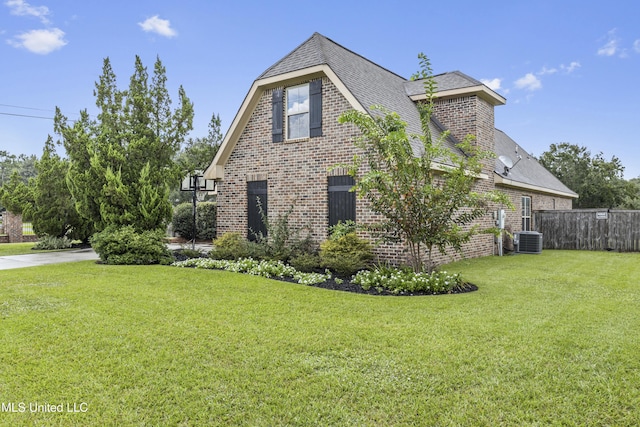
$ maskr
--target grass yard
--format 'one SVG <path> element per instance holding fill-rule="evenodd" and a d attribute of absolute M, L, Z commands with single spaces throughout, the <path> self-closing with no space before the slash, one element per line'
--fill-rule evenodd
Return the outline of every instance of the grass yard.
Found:
<path fill-rule="evenodd" d="M 640 254 L 546 251 L 539 255 L 523 255 L 465 261 L 447 266 L 480 287 L 479 291 L 465 294 L 417 297 L 386 297 L 344 293 L 226 272 L 157 266 L 106 266 L 83 262 L 0 272 L 0 425 L 95 425 L 236 425 L 259 426 L 290 425 L 408 425 L 468 426 L 599 425 L 631 426 L 640 424 Z M 62 413 L 37 410 L 60 407 Z"/>
<path fill-rule="evenodd" d="M 25 243 L 4 243 L 0 244 L 0 256 L 8 256 L 17 255 L 28 254 L 35 253 L 32 249 L 35 244 L 34 242 L 27 242 Z"/>

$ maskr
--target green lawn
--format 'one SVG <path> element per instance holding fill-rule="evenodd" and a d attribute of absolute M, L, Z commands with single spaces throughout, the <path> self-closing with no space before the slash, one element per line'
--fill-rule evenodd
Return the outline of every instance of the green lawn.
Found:
<path fill-rule="evenodd" d="M 404 425 L 473 426 L 602 425 L 631 426 L 640 424 L 640 254 L 545 251 L 540 255 L 523 255 L 467 261 L 447 266 L 479 286 L 479 291 L 467 294 L 419 297 L 384 297 L 343 293 L 226 272 L 165 267 L 106 266 L 85 262 L 0 272 L 0 425 L 236 425 L 259 426 L 290 425 Z M 87 412 L 30 412 L 29 404 L 56 405 Z M 25 412 L 10 413 L 8 403 L 25 404 Z"/>
<path fill-rule="evenodd" d="M 35 244 L 34 242 L 27 242 L 25 243 L 4 243 L 0 244 L 0 256 L 20 255 L 34 253 L 32 249 Z"/>

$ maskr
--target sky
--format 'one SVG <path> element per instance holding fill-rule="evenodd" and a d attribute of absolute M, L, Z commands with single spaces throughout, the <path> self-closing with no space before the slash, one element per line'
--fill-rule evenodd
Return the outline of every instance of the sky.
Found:
<path fill-rule="evenodd" d="M 538 157 L 553 144 L 564 142 L 586 147 L 593 155 L 601 152 L 606 159 L 618 157 L 625 168 L 625 179 L 640 177 L 640 142 L 635 125 L 640 117 L 640 8 L 635 0 L 598 2 L 581 0 L 489 1 L 452 0 L 435 2 L 326 0 L 314 1 L 122 0 L 103 2 L 63 0 L 0 0 L 0 149 L 15 154 L 40 155 L 48 134 L 58 139 L 53 130 L 53 112 L 58 106 L 69 119 L 77 118 L 79 111 L 86 109 L 91 116 L 97 112 L 93 91 L 101 73 L 104 59 L 109 58 L 121 89 L 126 89 L 138 54 L 151 75 L 156 57 L 161 60 L 167 71 L 167 86 L 175 104 L 182 85 L 195 108 L 193 138 L 206 136 L 212 114 L 220 115 L 223 133 L 228 129 L 254 80 L 265 70 L 317 32 L 407 79 L 419 69 L 418 53 L 426 53 L 436 74 L 457 70 L 483 82 L 507 99 L 507 104 L 495 108 L 496 127 L 509 135 L 531 154 Z"/>

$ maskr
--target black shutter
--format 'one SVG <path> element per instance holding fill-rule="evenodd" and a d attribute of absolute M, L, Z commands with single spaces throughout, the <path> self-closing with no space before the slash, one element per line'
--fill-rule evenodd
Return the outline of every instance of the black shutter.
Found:
<path fill-rule="evenodd" d="M 322 136 L 322 80 L 318 79 L 310 82 L 309 90 L 310 102 L 309 106 L 310 122 L 310 137 L 315 137 Z"/>
<path fill-rule="evenodd" d="M 283 142 L 283 89 L 275 89 L 272 94 L 272 142 Z"/>
<path fill-rule="evenodd" d="M 348 191 L 355 185 L 354 179 L 350 176 L 330 176 L 328 179 L 328 191 L 329 227 L 336 225 L 339 221 L 356 220 L 356 193 Z"/>
<path fill-rule="evenodd" d="M 248 227 L 247 236 L 250 241 L 255 241 L 259 235 L 266 237 L 267 235 L 267 230 L 265 225 L 262 220 L 262 217 L 259 206 L 262 208 L 262 213 L 266 216 L 268 211 L 267 184 L 267 180 L 263 181 L 257 181 L 247 182 L 248 217 L 247 218 Z"/>

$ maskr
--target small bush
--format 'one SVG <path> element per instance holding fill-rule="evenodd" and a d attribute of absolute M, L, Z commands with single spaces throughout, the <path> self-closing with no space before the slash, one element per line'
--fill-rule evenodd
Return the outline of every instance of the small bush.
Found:
<path fill-rule="evenodd" d="M 172 223 L 173 230 L 181 236 L 188 240 L 193 239 L 194 232 L 193 227 L 193 210 L 192 203 L 181 203 L 174 208 Z"/>
<path fill-rule="evenodd" d="M 450 274 L 445 271 L 440 272 L 436 271 L 432 273 L 415 273 L 411 268 L 396 268 L 379 266 L 370 271 L 361 271 L 356 274 L 353 279 L 353 283 L 358 284 L 365 290 L 374 288 L 379 291 L 386 290 L 396 294 L 400 293 L 423 292 L 436 294 L 449 293 L 464 286 L 464 282 L 459 274 Z"/>
<path fill-rule="evenodd" d="M 72 241 L 67 237 L 58 237 L 46 235 L 41 237 L 40 237 L 38 242 L 34 245 L 33 249 L 38 250 L 54 250 L 70 248 L 72 247 Z"/>
<path fill-rule="evenodd" d="M 197 204 L 196 217 L 197 239 L 204 240 L 213 240 L 216 236 L 217 206 L 215 202 L 201 202 Z"/>
<path fill-rule="evenodd" d="M 173 263 L 174 266 L 181 267 L 188 267 L 208 269 L 221 269 L 229 271 L 249 274 L 269 278 L 290 278 L 300 284 L 311 285 L 322 283 L 329 279 L 332 275 L 328 274 L 299 272 L 294 268 L 285 264 L 281 261 L 267 260 L 256 260 L 249 258 L 245 258 L 237 260 L 225 260 L 205 259 L 201 258 L 199 259 L 191 259 Z"/>
<path fill-rule="evenodd" d="M 354 233 L 357 231 L 357 227 L 356 223 L 352 220 L 345 221 L 340 221 L 336 224 L 330 227 L 329 230 L 330 235 L 330 239 L 335 240 L 350 233 Z"/>
<path fill-rule="evenodd" d="M 179 250 L 180 254 L 187 258 L 199 258 L 203 257 L 203 254 L 201 250 L 195 249 L 184 248 Z"/>
<path fill-rule="evenodd" d="M 170 264 L 173 259 L 165 243 L 163 230 L 151 231 L 137 232 L 132 225 L 119 228 L 115 227 L 108 227 L 100 233 L 96 233 L 91 239 L 91 244 L 103 263 L 117 265 L 128 265 L 137 264 L 141 265 L 154 264 Z"/>
<path fill-rule="evenodd" d="M 368 266 L 373 257 L 372 249 L 368 241 L 359 238 L 353 231 L 335 239 L 330 239 L 322 243 L 320 248 L 320 253 L 321 265 L 334 271 L 342 275 L 350 275 Z"/>
<path fill-rule="evenodd" d="M 297 270 L 303 272 L 311 272 L 315 270 L 321 266 L 321 261 L 319 256 L 314 254 L 308 253 L 302 253 L 299 255 L 295 256 L 290 259 L 289 264 Z"/>
<path fill-rule="evenodd" d="M 212 259 L 227 260 L 233 260 L 245 257 L 247 257 L 249 252 L 249 246 L 247 241 L 238 232 L 228 232 L 213 241 L 214 248 L 212 250 L 209 255 Z"/>
<path fill-rule="evenodd" d="M 196 210 L 196 238 L 203 240 L 210 240 L 216 237 L 216 221 L 217 207 L 215 202 L 198 202 Z M 193 222 L 193 207 L 192 203 L 181 203 L 174 208 L 172 223 L 173 230 L 182 237 L 188 240 L 192 240 L 194 235 Z"/>

